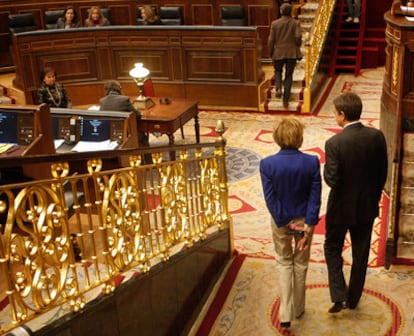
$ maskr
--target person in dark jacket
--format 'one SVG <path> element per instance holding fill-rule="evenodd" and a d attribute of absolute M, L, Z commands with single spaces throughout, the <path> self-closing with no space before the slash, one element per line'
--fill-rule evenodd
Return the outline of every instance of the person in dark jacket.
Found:
<path fill-rule="evenodd" d="M 80 27 L 80 21 L 78 20 L 76 12 L 73 6 L 69 6 L 65 9 L 63 17 L 60 17 L 57 21 L 57 26 L 56 24 L 57 29 L 63 29 L 76 28 Z"/>
<path fill-rule="evenodd" d="M 327 265 L 330 295 L 334 305 L 329 309 L 329 313 L 336 313 L 346 308 L 353 309 L 357 307 L 363 291 L 370 249 L 372 228 L 375 219 L 379 213 L 379 203 L 384 185 L 386 180 L 388 163 L 385 137 L 381 131 L 372 127 L 366 127 L 359 121 L 362 109 L 362 102 L 359 96 L 351 92 L 347 92 L 334 99 L 334 114 L 337 124 L 343 128 L 342 132 L 335 135 L 326 141 L 325 148 L 326 161 L 324 171 L 324 178 L 327 184 L 331 188 L 328 199 L 326 217 L 326 234 L 324 246 L 325 257 Z M 345 235 L 349 231 L 352 247 L 352 264 L 348 288 L 343 273 L 342 249 L 344 245 Z"/>
<path fill-rule="evenodd" d="M 45 103 L 52 107 L 67 108 L 71 108 L 72 104 L 70 99 L 63 85 L 56 82 L 56 72 L 53 68 L 49 67 L 45 67 L 40 73 L 41 87 L 37 89 L 38 102 L 40 104 Z"/>
<path fill-rule="evenodd" d="M 289 103 L 294 70 L 298 59 L 302 57 L 300 50 L 302 39 L 301 27 L 299 21 L 295 19 L 291 16 L 292 12 L 292 5 L 288 3 L 283 3 L 280 8 L 281 17 L 272 22 L 268 39 L 268 48 L 273 64 L 275 71 L 275 75 L 276 97 L 279 98 L 283 96 L 283 105 L 285 108 L 289 108 Z M 285 77 L 283 83 L 283 94 L 282 91 L 282 76 L 283 68 L 285 68 Z"/>
<path fill-rule="evenodd" d="M 121 86 L 119 82 L 114 80 L 110 80 L 104 84 L 104 88 L 106 96 L 100 99 L 100 111 L 116 111 L 135 112 L 138 120 L 142 118 L 141 114 L 134 106 L 131 102 L 128 96 L 123 95 L 121 90 Z M 138 134 L 140 146 L 149 147 L 149 138 L 148 134 L 139 131 Z M 152 161 L 150 154 L 145 154 L 145 163 L 151 163 Z"/>

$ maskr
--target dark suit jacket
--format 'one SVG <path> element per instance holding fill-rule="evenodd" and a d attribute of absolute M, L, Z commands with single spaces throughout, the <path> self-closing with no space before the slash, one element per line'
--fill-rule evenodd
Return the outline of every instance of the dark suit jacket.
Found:
<path fill-rule="evenodd" d="M 58 18 L 56 25 L 56 28 L 59 29 L 65 29 L 65 22 L 63 17 L 59 18 Z M 75 23 L 72 23 L 71 28 L 78 28 L 80 27 L 80 23 L 79 21 Z"/>
<path fill-rule="evenodd" d="M 123 111 L 127 112 L 134 111 L 137 113 L 137 119 L 140 119 L 141 115 L 136 109 L 131 102 L 129 98 L 129 97 L 122 95 L 115 91 L 110 91 L 108 95 L 100 99 L 100 110 L 113 111 Z"/>
<path fill-rule="evenodd" d="M 387 152 L 385 139 L 382 132 L 372 127 L 366 127 L 360 123 L 356 123 L 344 128 L 342 132 L 330 138 L 325 144 L 326 162 L 324 170 L 324 178 L 331 190 L 328 199 L 326 221 L 333 225 L 340 225 L 351 226 L 363 221 L 373 221 L 378 215 L 379 208 L 378 204 L 387 175 Z"/>
<path fill-rule="evenodd" d="M 298 59 L 302 57 L 300 50 L 302 35 L 301 29 L 299 21 L 289 16 L 285 15 L 272 22 L 268 39 L 268 48 L 270 56 L 273 60 L 290 59 Z"/>
<path fill-rule="evenodd" d="M 321 201 L 321 180 L 319 159 L 313 155 L 306 154 L 294 149 L 282 149 L 277 153 L 260 161 L 260 172 L 265 200 L 268 208 L 277 226 L 282 227 L 289 223 L 292 219 L 305 217 L 305 223 L 311 225 L 317 225 L 319 218 L 319 213 Z"/>
<path fill-rule="evenodd" d="M 54 87 L 50 87 L 43 83 L 42 83 L 40 88 L 38 88 L 37 93 L 38 104 L 45 103 L 51 107 L 68 108 L 72 108 L 72 103 L 63 85 L 64 84 L 56 83 Z M 55 91 L 59 93 L 58 97 L 51 96 Z"/>

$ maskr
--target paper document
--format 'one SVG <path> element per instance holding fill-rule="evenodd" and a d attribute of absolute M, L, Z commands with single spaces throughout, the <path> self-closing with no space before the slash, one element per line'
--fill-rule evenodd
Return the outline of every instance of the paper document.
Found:
<path fill-rule="evenodd" d="M 64 139 L 54 139 L 54 145 L 55 149 L 57 149 L 64 143 Z"/>
<path fill-rule="evenodd" d="M 106 150 L 111 150 L 116 149 L 119 145 L 117 141 L 112 141 L 108 139 L 108 140 L 98 142 L 86 141 L 79 141 L 72 149 L 72 151 L 79 152 L 97 151 Z"/>
<path fill-rule="evenodd" d="M 0 154 L 3 153 L 7 152 L 10 148 L 14 146 L 16 144 L 10 143 L 0 143 Z"/>

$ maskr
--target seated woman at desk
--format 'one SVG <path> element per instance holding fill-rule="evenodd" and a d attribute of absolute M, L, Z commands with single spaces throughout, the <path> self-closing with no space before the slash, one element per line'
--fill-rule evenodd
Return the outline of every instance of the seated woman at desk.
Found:
<path fill-rule="evenodd" d="M 159 17 L 160 16 L 157 16 L 154 10 L 151 6 L 146 5 L 141 8 L 141 15 L 143 22 L 144 25 L 161 25 L 163 24 Z"/>
<path fill-rule="evenodd" d="M 40 74 L 40 79 L 42 83 L 40 87 L 37 92 L 39 104 L 45 103 L 52 107 L 69 108 L 73 107 L 71 101 L 63 85 L 56 82 L 56 73 L 54 69 L 50 67 L 45 67 Z"/>
<path fill-rule="evenodd" d="M 63 29 L 76 28 L 80 27 L 80 23 L 77 17 L 76 11 L 75 10 L 73 6 L 68 6 L 64 11 L 64 15 L 57 20 L 57 23 L 56 28 L 59 29 Z"/>
<path fill-rule="evenodd" d="M 89 11 L 89 13 L 88 17 L 85 21 L 85 27 L 86 27 L 106 26 L 110 25 L 110 23 L 108 19 L 103 15 L 101 10 L 100 7 L 96 6 L 92 6 Z"/>

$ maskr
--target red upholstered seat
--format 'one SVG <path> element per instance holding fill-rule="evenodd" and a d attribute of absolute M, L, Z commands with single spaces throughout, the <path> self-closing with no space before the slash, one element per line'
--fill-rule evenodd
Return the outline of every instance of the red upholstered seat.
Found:
<path fill-rule="evenodd" d="M 144 84 L 143 88 L 143 92 L 144 96 L 149 97 L 153 97 L 155 96 L 153 84 L 151 79 L 148 79 Z"/>

